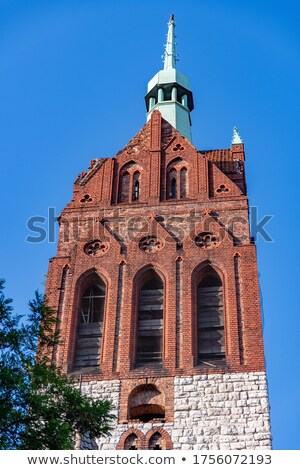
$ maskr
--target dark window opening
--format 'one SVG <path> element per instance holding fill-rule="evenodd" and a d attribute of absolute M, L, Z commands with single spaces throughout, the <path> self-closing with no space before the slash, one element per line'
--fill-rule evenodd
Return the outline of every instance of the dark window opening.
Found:
<path fill-rule="evenodd" d="M 136 434 L 135 433 L 131 433 L 126 439 L 124 445 L 124 450 L 138 450 L 138 438 Z"/>
<path fill-rule="evenodd" d="M 151 450 L 166 450 L 166 444 L 165 440 L 162 435 L 158 432 L 155 432 L 151 437 L 149 441 L 148 449 Z"/>
<path fill-rule="evenodd" d="M 170 198 L 176 198 L 177 188 L 177 182 L 175 177 L 173 177 L 171 181 L 171 185 Z"/>
<path fill-rule="evenodd" d="M 171 99 L 171 95 L 172 89 L 164 88 L 164 101 L 170 101 Z"/>
<path fill-rule="evenodd" d="M 129 202 L 129 198 L 130 190 L 129 186 L 130 184 L 130 175 L 127 171 L 120 176 L 119 189 L 119 202 Z"/>
<path fill-rule="evenodd" d="M 180 198 L 186 198 L 187 196 L 187 170 L 186 168 L 182 168 L 180 172 Z"/>
<path fill-rule="evenodd" d="M 132 186 L 132 201 L 138 201 L 140 198 L 140 183 L 141 175 L 139 171 L 135 171 L 134 175 L 133 173 Z"/>
<path fill-rule="evenodd" d="M 153 276 L 150 280 L 145 282 L 140 289 L 138 313 L 137 341 L 136 362 L 137 365 L 142 365 L 148 363 L 162 363 L 163 327 L 163 303 L 164 299 L 163 290 L 163 284 L 160 278 L 155 273 Z"/>
<path fill-rule="evenodd" d="M 84 292 L 81 298 L 80 311 L 80 316 L 78 328 L 74 366 L 76 369 L 99 366 L 100 362 L 100 352 L 102 337 L 103 322 L 105 303 L 105 296 L 106 290 L 105 285 L 101 280 L 96 284 L 90 285 Z"/>
<path fill-rule="evenodd" d="M 145 423 L 149 422 L 153 420 L 160 421 L 165 421 L 165 400 L 164 395 L 155 385 L 151 384 L 142 384 L 144 385 L 137 386 L 131 393 L 129 397 L 128 404 L 128 420 L 138 420 Z"/>
<path fill-rule="evenodd" d="M 221 279 L 213 270 L 199 283 L 197 293 L 198 297 L 197 301 L 198 309 L 198 358 L 199 362 L 203 362 L 206 359 L 221 359 L 225 358 L 224 318 L 223 303 L 223 291 Z"/>
<path fill-rule="evenodd" d="M 134 185 L 133 198 L 134 201 L 138 201 L 139 199 L 139 181 L 135 181 Z"/>
<path fill-rule="evenodd" d="M 159 405 L 151 404 L 143 404 L 131 408 L 130 411 L 130 418 L 133 419 L 138 419 L 143 422 L 146 423 L 151 421 L 154 419 L 159 419 L 164 420 L 165 416 L 165 411 L 163 407 Z"/>
<path fill-rule="evenodd" d="M 187 168 L 183 164 L 181 157 L 177 157 L 168 164 L 166 172 L 167 177 L 166 178 L 166 199 L 175 199 L 183 197 L 186 197 L 187 191 Z M 179 143 L 179 147 L 177 146 L 172 149 L 175 151 L 179 151 L 184 149 Z"/>

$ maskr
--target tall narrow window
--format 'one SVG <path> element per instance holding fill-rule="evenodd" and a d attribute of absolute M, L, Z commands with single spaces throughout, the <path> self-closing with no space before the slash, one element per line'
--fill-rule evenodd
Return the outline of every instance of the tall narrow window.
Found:
<path fill-rule="evenodd" d="M 153 272 L 151 278 L 144 283 L 141 287 L 139 295 L 138 320 L 137 337 L 136 365 L 141 365 L 149 363 L 162 363 L 162 357 L 163 325 L 163 308 L 164 298 L 162 281 L 157 274 Z"/>
<path fill-rule="evenodd" d="M 133 175 L 133 181 L 132 196 L 132 200 L 134 201 L 138 201 L 140 196 L 140 174 L 139 172 L 135 172 Z"/>
<path fill-rule="evenodd" d="M 176 198 L 177 190 L 177 181 L 175 175 L 173 178 L 172 176 L 171 184 L 171 188 L 170 197 L 172 198 Z"/>
<path fill-rule="evenodd" d="M 219 276 L 211 267 L 207 272 L 206 275 L 198 285 L 197 293 L 198 297 L 198 360 L 200 363 L 206 359 L 220 359 L 225 357 L 224 332 L 223 294 L 222 282 Z"/>
<path fill-rule="evenodd" d="M 183 198 L 187 197 L 188 191 L 188 163 L 180 158 L 181 157 L 177 157 L 167 164 L 166 175 L 166 199 L 172 199 Z M 182 149 L 181 145 L 177 146 L 173 149 L 174 151 Z"/>
<path fill-rule="evenodd" d="M 130 174 L 126 171 L 125 173 L 121 174 L 120 178 L 119 187 L 119 202 L 129 202 L 130 186 Z"/>
<path fill-rule="evenodd" d="M 100 366 L 100 354 L 102 335 L 106 290 L 103 281 L 99 279 L 99 282 L 91 284 L 88 288 L 85 289 L 81 298 L 80 310 L 79 314 L 80 316 L 77 337 L 75 360 L 75 369 Z"/>
<path fill-rule="evenodd" d="M 135 181 L 134 186 L 133 200 L 137 201 L 139 198 L 139 181 Z"/>
<path fill-rule="evenodd" d="M 187 170 L 186 168 L 182 168 L 180 171 L 180 198 L 186 198 L 187 194 Z"/>
<path fill-rule="evenodd" d="M 173 168 L 172 168 L 168 171 L 167 176 L 167 197 L 168 199 L 177 197 L 177 170 Z"/>

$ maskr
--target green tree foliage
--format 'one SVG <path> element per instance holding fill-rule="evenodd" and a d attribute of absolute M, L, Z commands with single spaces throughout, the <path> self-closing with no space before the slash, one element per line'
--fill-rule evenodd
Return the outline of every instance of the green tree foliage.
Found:
<path fill-rule="evenodd" d="M 94 400 L 81 394 L 79 387 L 74 386 L 75 379 L 67 376 L 51 362 L 53 350 L 59 343 L 59 333 L 54 312 L 45 303 L 42 295 L 36 292 L 34 300 L 29 303 L 30 311 L 26 323 L 22 323 L 22 317 L 14 312 L 11 299 L 6 298 L 3 291 L 4 281 L 0 279 L 0 449 L 22 449 L 41 450 L 46 449 L 55 450 L 74 449 L 75 433 L 89 435 L 92 439 L 109 433 L 113 419 L 112 406 L 109 401 Z"/>

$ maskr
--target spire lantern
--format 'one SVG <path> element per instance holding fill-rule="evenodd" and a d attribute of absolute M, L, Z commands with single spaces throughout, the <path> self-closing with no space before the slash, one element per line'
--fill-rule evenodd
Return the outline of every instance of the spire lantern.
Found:
<path fill-rule="evenodd" d="M 176 65 L 177 59 L 175 37 L 175 25 L 174 14 L 171 14 L 168 24 L 168 30 L 167 39 L 164 56 L 164 68 L 161 70 L 149 81 L 148 86 L 147 94 L 145 98 L 147 111 L 147 121 L 149 120 L 153 111 L 158 109 L 161 113 L 163 118 L 169 122 L 174 127 L 185 137 L 190 141 L 192 140 L 191 133 L 191 123 L 190 112 L 194 109 L 193 96 L 190 87 L 190 83 L 188 78 L 177 70 Z"/>

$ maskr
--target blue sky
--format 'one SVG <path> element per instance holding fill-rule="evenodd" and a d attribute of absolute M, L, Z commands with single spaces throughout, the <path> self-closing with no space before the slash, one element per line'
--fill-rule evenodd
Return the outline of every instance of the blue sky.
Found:
<path fill-rule="evenodd" d="M 13 298 L 16 309 L 21 313 L 27 313 L 27 303 L 37 287 L 42 291 L 49 258 L 55 255 L 56 242 L 27 243 L 27 219 L 35 215 L 47 217 L 48 207 L 53 207 L 58 215 L 71 198 L 73 180 L 88 167 L 90 159 L 115 155 L 145 123 L 144 98 L 147 82 L 162 66 L 161 58 L 170 12 L 175 14 L 179 59 L 178 68 L 190 78 L 196 107 L 192 114 L 193 143 L 198 149 L 229 148 L 233 127 L 237 126 L 245 143 L 248 190 L 251 206 L 258 206 L 259 216 L 274 215 L 267 228 L 274 242 L 267 243 L 259 236 L 257 246 L 261 288 L 263 293 L 265 350 L 270 393 L 272 428 L 275 449 L 300 449 L 299 373 L 298 348 L 300 327 L 298 282 L 299 272 L 299 194 L 299 159 L 298 150 L 300 97 L 299 93 L 300 5 L 298 1 L 170 0 L 135 1 L 49 0 L 0 0 L 0 103 L 1 213 L 0 276 L 7 280 L 7 294 Z"/>

